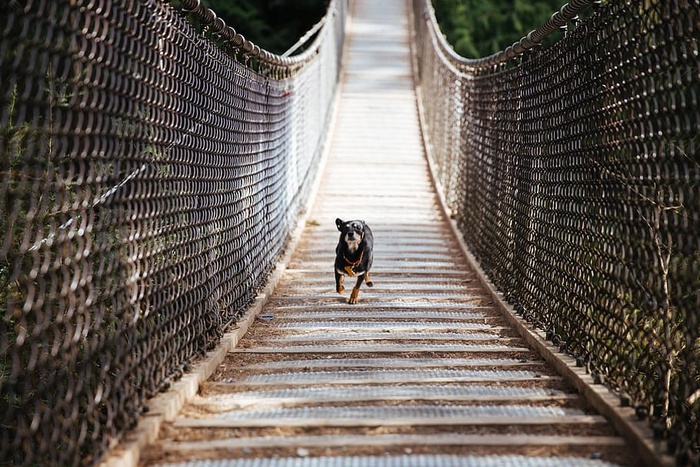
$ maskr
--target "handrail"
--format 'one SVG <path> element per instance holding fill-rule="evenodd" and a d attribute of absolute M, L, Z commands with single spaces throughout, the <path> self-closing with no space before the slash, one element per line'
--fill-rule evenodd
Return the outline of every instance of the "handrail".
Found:
<path fill-rule="evenodd" d="M 465 58 L 456 53 L 445 37 L 441 32 L 431 0 L 423 0 L 423 16 L 439 41 L 440 49 L 455 66 L 474 72 L 492 69 L 497 66 L 502 65 L 541 44 L 544 39 L 556 32 L 560 31 L 576 18 L 579 13 L 590 6 L 598 4 L 600 0 L 574 0 L 565 4 L 557 11 L 542 25 L 503 50 L 485 57 L 474 59 Z"/>
<path fill-rule="evenodd" d="M 326 15 L 306 32 L 300 39 L 281 55 L 283 57 L 287 57 L 294 53 L 295 51 L 303 45 L 308 42 L 308 40 L 322 28 L 325 23 L 327 19 L 327 15 Z"/>
<path fill-rule="evenodd" d="M 337 10 L 338 0 L 331 1 L 323 18 L 289 50 L 281 55 L 267 51 L 246 38 L 232 27 L 227 25 L 225 21 L 217 16 L 215 11 L 202 5 L 201 0 L 182 0 L 181 9 L 186 13 L 195 15 L 201 22 L 205 26 L 226 45 L 258 59 L 267 66 L 286 69 L 290 72 L 297 70 L 314 57 L 320 44 L 320 35 L 317 36 L 311 46 L 302 54 L 290 56 L 291 52 L 308 40 L 309 36 L 318 31 L 324 26 L 328 17 L 334 15 Z"/>

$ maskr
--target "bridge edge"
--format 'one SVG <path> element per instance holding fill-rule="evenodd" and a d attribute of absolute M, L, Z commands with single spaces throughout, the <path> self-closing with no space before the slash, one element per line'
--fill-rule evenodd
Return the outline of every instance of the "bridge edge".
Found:
<path fill-rule="evenodd" d="M 505 299 L 488 278 L 477 260 L 469 250 L 463 237 L 455 222 L 451 217 L 432 158 L 426 126 L 424 109 L 422 105 L 420 84 L 417 79 L 417 58 L 415 48 L 414 12 L 407 0 L 409 15 L 411 56 L 413 80 L 416 94 L 416 104 L 424 157 L 429 169 L 429 175 L 439 200 L 440 210 L 451 230 L 467 263 L 474 271 L 478 281 L 486 289 L 493 304 L 510 325 L 512 325 L 529 346 L 551 365 L 573 386 L 589 405 L 608 419 L 620 436 L 624 438 L 636 452 L 641 462 L 646 466 L 670 467 L 676 464 L 671 456 L 663 453 L 665 449 L 665 442 L 654 442 L 652 430 L 637 419 L 634 409 L 630 407 L 623 407 L 618 396 L 611 390 L 602 384 L 595 384 L 591 375 L 587 374 L 585 368 L 577 367 L 574 358 L 560 351 L 546 340 L 544 332 L 538 330 L 522 318 L 517 315 L 514 309 Z"/>
<path fill-rule="evenodd" d="M 208 353 L 204 360 L 195 364 L 190 372 L 186 373 L 166 391 L 148 401 L 149 407 L 156 407 L 141 417 L 136 427 L 124 433 L 122 438 L 115 441 L 103 458 L 99 462 L 99 467 L 138 467 L 142 451 L 157 440 L 162 424 L 174 420 L 185 405 L 192 400 L 197 393 L 202 383 L 211 377 L 230 351 L 235 349 L 274 292 L 296 249 L 310 215 L 311 210 L 331 148 L 331 138 L 327 137 L 323 143 L 321 157 L 306 202 L 301 204 L 296 225 L 289 234 L 282 254 L 274 269 L 269 275 L 263 288 L 257 294 L 254 300 L 239 320 L 232 324 L 236 329 L 224 334 L 214 350 Z M 329 135 L 336 122 L 343 81 L 339 80 L 335 87 L 332 108 L 326 122 L 328 130 L 325 136 Z M 344 43 L 339 74 L 342 78 L 347 58 L 347 43 Z M 351 15 L 347 15 L 345 28 L 347 28 Z"/>
<path fill-rule="evenodd" d="M 601 383 L 595 384 L 592 376 L 582 367 L 578 367 L 574 358 L 560 351 L 546 340 L 544 332 L 537 329 L 515 313 L 514 307 L 507 303 L 503 295 L 491 282 L 477 260 L 469 250 L 455 222 L 451 217 L 437 178 L 435 167 L 430 157 L 424 127 L 423 110 L 417 95 L 417 103 L 425 158 L 429 167 L 430 177 L 439 199 L 440 209 L 450 228 L 468 265 L 473 269 L 478 281 L 486 290 L 496 309 L 536 353 L 555 368 L 579 393 L 586 403 L 607 418 L 621 437 L 625 439 L 635 451 L 643 465 L 650 467 L 671 467 L 675 464 L 671 456 L 663 453 L 666 442 L 654 442 L 652 430 L 638 420 L 634 408 L 622 406 L 618 396 L 611 390 Z M 416 84 L 416 93 L 421 91 Z"/>

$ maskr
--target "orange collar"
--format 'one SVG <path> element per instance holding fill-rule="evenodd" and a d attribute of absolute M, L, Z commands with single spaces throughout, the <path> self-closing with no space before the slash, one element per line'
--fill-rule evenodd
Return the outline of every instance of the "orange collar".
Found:
<path fill-rule="evenodd" d="M 356 266 L 360 264 L 363 258 L 364 252 L 364 250 L 363 250 L 358 260 L 354 262 L 352 262 L 349 260 L 347 258 L 344 254 L 343 257 L 348 265 L 353 266 L 353 267 Z"/>

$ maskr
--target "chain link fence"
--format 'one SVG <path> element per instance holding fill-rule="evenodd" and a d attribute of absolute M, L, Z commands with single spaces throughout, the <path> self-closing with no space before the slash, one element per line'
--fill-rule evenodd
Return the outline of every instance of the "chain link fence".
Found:
<path fill-rule="evenodd" d="M 291 57 L 274 56 L 245 39 L 195 0 L 9 0 L 0 2 L 0 292 L 0 465 L 94 465 L 123 432 L 135 425 L 150 397 L 167 388 L 194 360 L 216 344 L 226 328 L 245 310 L 277 262 L 310 188 L 322 152 L 339 71 L 347 6 L 345 0 L 332 0 L 322 24 L 301 53 Z"/>
<path fill-rule="evenodd" d="M 697 1 L 677 0 L 573 2 L 555 14 L 548 23 L 498 55 L 470 61 L 454 54 L 440 32 L 428 0 L 414 0 L 416 45 L 422 102 L 431 151 L 446 200 L 472 252 L 518 313 L 544 331 L 554 343 L 570 354 L 596 378 L 620 393 L 622 402 L 634 405 L 640 418 L 645 417 L 680 465 L 698 464 L 700 451 L 700 165 L 700 6 Z M 536 44 L 551 32 L 562 36 L 554 45 L 543 49 Z"/>

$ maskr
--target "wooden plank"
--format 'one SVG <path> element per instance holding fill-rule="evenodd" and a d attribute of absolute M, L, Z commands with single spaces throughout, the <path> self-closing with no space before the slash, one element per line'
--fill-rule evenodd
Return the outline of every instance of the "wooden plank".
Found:
<path fill-rule="evenodd" d="M 347 385 L 366 384 L 370 383 L 383 384 L 434 383 L 490 383 L 494 382 L 503 383 L 525 382 L 530 383 L 561 381 L 562 377 L 556 376 L 520 377 L 447 377 L 423 377 L 419 380 L 398 375 L 394 378 L 387 377 L 375 380 L 369 380 L 365 378 L 340 378 L 329 381 L 320 382 L 314 378 L 313 373 L 308 373 L 308 377 L 285 381 L 276 380 L 272 381 L 261 381 L 243 380 L 234 382 L 218 383 L 217 384 L 228 386 L 232 392 L 236 387 L 289 387 L 301 385 L 320 384 Z"/>
<path fill-rule="evenodd" d="M 443 332 L 447 331 L 459 335 L 464 335 L 486 333 L 494 333 L 510 329 L 510 328 L 486 323 L 460 322 L 436 320 L 430 321 L 423 320 L 419 321 L 375 320 L 360 319 L 348 317 L 348 319 L 342 320 L 290 321 L 272 324 L 275 328 L 288 331 L 305 332 L 321 331 L 350 332 L 405 332 L 409 331 L 416 332 Z"/>
<path fill-rule="evenodd" d="M 410 270 L 408 269 L 392 267 L 376 267 L 371 270 L 379 277 L 384 275 L 418 277 L 425 276 L 432 279 L 436 276 L 443 276 L 463 278 L 469 278 L 473 277 L 472 273 L 461 267 L 457 269 L 450 268 L 446 269 L 425 269 L 415 268 Z M 330 267 L 322 268 L 318 267 L 314 268 L 309 267 L 301 268 L 290 267 L 285 273 L 300 274 L 325 277 L 330 276 L 332 281 L 332 263 Z M 303 265 L 307 266 L 306 261 Z"/>
<path fill-rule="evenodd" d="M 296 300 L 288 302 L 282 297 L 274 296 L 274 300 L 266 307 L 266 311 L 277 310 L 301 310 L 305 311 L 312 310 L 345 311 L 352 313 L 364 312 L 371 313 L 371 310 L 386 310 L 390 311 L 403 310 L 419 311 L 422 310 L 441 310 L 458 311 L 481 310 L 492 310 L 492 307 L 470 302 L 456 300 L 439 302 L 435 301 L 398 299 L 388 299 L 383 297 L 381 301 L 368 303 L 368 301 L 360 302 L 360 306 L 356 305 L 350 305 L 345 301 L 341 295 L 337 295 L 335 301 L 330 300 L 326 300 L 307 303 L 300 303 Z M 499 316 L 495 314 L 492 316 Z"/>
<path fill-rule="evenodd" d="M 483 300 L 483 296 L 470 294 L 479 289 L 470 289 L 462 293 L 455 291 L 438 291 L 430 293 L 417 291 L 397 290 L 382 290 L 377 287 L 371 288 L 362 287 L 360 296 L 365 298 L 366 305 L 372 306 L 372 301 L 381 299 L 392 303 L 392 307 L 408 306 L 407 307 L 424 305 L 435 309 L 451 303 L 458 303 L 462 305 Z M 308 306 L 310 301 L 318 304 L 337 304 L 346 305 L 347 291 L 344 296 L 335 292 L 331 285 L 326 293 L 285 295 L 280 295 L 273 297 L 280 302 L 288 302 L 292 305 L 301 300 L 303 305 Z M 351 279 L 348 283 L 353 284 Z"/>
<path fill-rule="evenodd" d="M 247 364 L 240 369 L 247 371 L 254 370 L 284 370 L 304 368 L 377 368 L 389 369 L 406 368 L 459 368 L 463 367 L 470 368 L 497 368 L 501 369 L 518 368 L 542 367 L 544 362 L 534 361 L 499 359 L 438 358 L 386 358 L 364 359 L 326 359 L 320 359 L 275 361 L 252 364 Z"/>
<path fill-rule="evenodd" d="M 175 421 L 174 427 L 203 428 L 250 428 L 273 427 L 350 427 L 409 426 L 451 426 L 455 425 L 468 426 L 492 426 L 561 425 L 593 425 L 607 423 L 603 416 L 579 415 L 572 415 L 564 417 L 509 417 L 505 416 L 481 417 L 458 416 L 446 417 L 427 417 L 375 418 L 270 418 L 244 419 L 208 418 L 195 419 L 189 418 L 182 418 Z"/>
<path fill-rule="evenodd" d="M 228 352 L 231 354 L 241 353 L 260 354 L 321 354 L 354 353 L 360 354 L 373 353 L 432 353 L 436 352 L 451 353 L 531 353 L 530 349 L 522 347 L 492 346 L 454 346 L 414 345 L 398 346 L 389 344 L 387 345 L 361 345 L 355 346 L 347 345 L 325 346 L 295 346 L 273 347 L 238 348 L 232 349 Z"/>
<path fill-rule="evenodd" d="M 413 332 L 400 332 L 396 331 L 389 333 L 356 333 L 352 331 L 344 333 L 339 333 L 332 335 L 325 333 L 299 333 L 283 336 L 279 336 L 263 339 L 264 342 L 281 344 L 288 343 L 301 344 L 305 342 L 313 343 L 320 342 L 362 342 L 385 341 L 424 341 L 428 340 L 432 342 L 491 342 L 506 343 L 514 341 L 520 342 L 521 338 L 499 337 L 498 335 L 488 336 L 472 336 L 468 333 L 444 333 L 444 336 L 433 334 L 426 338 L 421 331 Z"/>
<path fill-rule="evenodd" d="M 271 307 L 266 308 L 266 312 L 261 315 L 260 319 L 268 321 L 282 320 L 286 321 L 291 320 L 295 321 L 324 320 L 332 319 L 355 320 L 400 319 L 418 321 L 425 321 L 438 320 L 446 322 L 486 322 L 500 319 L 500 316 L 483 314 L 484 307 L 474 306 L 470 307 L 465 306 L 463 310 L 457 311 L 453 308 L 443 309 L 438 308 L 431 310 L 413 310 L 409 311 L 400 309 L 363 308 L 354 311 L 328 310 L 323 306 L 310 306 L 303 310 L 286 311 L 283 307 L 276 307 L 277 312 L 271 312 Z M 446 316 L 438 316 L 441 312 Z"/>
<path fill-rule="evenodd" d="M 337 447 L 386 446 L 468 446 L 472 447 L 499 446 L 536 447 L 566 446 L 624 447 L 624 440 L 618 437 L 602 436 L 547 436 L 525 435 L 472 435 L 450 434 L 404 435 L 389 434 L 346 435 L 279 437 L 259 437 L 229 438 L 213 440 L 168 442 L 162 444 L 166 451 L 182 451 L 224 449 L 257 448 Z"/>
<path fill-rule="evenodd" d="M 223 401 L 211 401 L 205 400 L 192 403 L 211 412 L 255 408 L 284 408 L 323 403 L 343 403 L 389 401 L 439 401 L 473 403 L 504 402 L 515 404 L 528 404 L 542 402 L 568 401 L 573 402 L 578 400 L 580 396 L 573 394 L 559 394 L 536 396 L 488 395 L 480 395 L 466 396 L 462 395 L 426 394 L 418 396 L 414 395 L 409 396 L 399 395 L 373 395 L 369 394 L 355 397 L 314 396 L 300 397 L 288 397 L 257 399 L 243 397 L 239 400 Z M 205 389 L 217 392 L 225 391 L 228 385 L 224 383 L 210 383 L 205 385 Z"/>
<path fill-rule="evenodd" d="M 371 289 L 363 287 L 363 292 L 371 292 L 375 295 L 385 295 L 394 294 L 404 296 L 417 297 L 426 296 L 444 298 L 452 298 L 456 297 L 467 300 L 480 297 L 481 289 L 477 287 L 471 287 L 456 283 L 454 287 L 430 286 L 413 287 L 398 283 L 383 283 L 380 288 L 379 285 Z M 292 298 L 297 298 L 301 296 L 316 298 L 320 297 L 325 298 L 331 297 L 336 298 L 340 296 L 336 292 L 334 283 L 315 284 L 305 283 L 291 285 L 278 291 L 281 299 Z M 374 274 L 372 279 L 376 281 Z"/>

